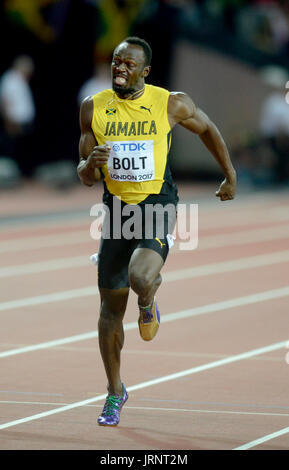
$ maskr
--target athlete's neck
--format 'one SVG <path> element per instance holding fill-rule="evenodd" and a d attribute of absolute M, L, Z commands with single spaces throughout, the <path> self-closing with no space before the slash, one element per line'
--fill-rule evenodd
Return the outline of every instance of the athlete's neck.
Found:
<path fill-rule="evenodd" d="M 116 92 L 116 95 L 121 99 L 135 100 L 136 99 L 143 95 L 145 88 L 145 83 L 142 88 L 135 91 L 131 92 L 128 93 L 123 95 Z"/>

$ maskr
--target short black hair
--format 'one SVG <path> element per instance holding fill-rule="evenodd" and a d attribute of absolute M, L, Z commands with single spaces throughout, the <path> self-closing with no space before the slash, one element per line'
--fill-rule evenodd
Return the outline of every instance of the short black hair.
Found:
<path fill-rule="evenodd" d="M 142 47 L 144 53 L 145 59 L 145 66 L 149 66 L 151 62 L 152 56 L 152 50 L 150 46 L 145 40 L 138 37 L 137 37 L 131 36 L 133 37 L 128 37 L 121 42 L 127 42 L 128 44 L 137 45 L 141 47 Z"/>

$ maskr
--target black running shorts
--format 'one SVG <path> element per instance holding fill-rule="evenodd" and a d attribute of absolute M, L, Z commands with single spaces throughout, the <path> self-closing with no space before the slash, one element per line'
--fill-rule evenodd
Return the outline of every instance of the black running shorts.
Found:
<path fill-rule="evenodd" d="M 135 249 L 140 248 L 148 248 L 160 254 L 165 262 L 169 251 L 169 243 L 168 236 L 172 235 L 176 222 L 176 204 L 168 204 L 162 207 L 160 204 L 150 205 L 130 205 L 120 202 L 117 207 L 105 206 L 106 212 L 102 229 L 102 233 L 98 258 L 98 284 L 100 288 L 117 289 L 129 287 L 128 268 L 131 257 Z"/>

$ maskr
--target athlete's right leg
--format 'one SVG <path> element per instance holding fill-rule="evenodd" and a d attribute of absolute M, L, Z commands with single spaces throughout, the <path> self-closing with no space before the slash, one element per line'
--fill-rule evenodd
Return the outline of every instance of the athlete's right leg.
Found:
<path fill-rule="evenodd" d="M 100 288 L 101 302 L 101 307 L 98 325 L 99 335 L 99 342 L 100 350 L 106 373 L 108 382 L 107 386 L 108 394 L 102 412 L 98 417 L 97 421 L 100 426 L 115 426 L 119 423 L 121 410 L 128 397 L 125 387 L 120 378 L 120 356 L 124 341 L 123 318 L 126 308 L 128 296 L 128 288 L 115 289 Z"/>
<path fill-rule="evenodd" d="M 108 392 L 102 413 L 98 418 L 98 424 L 104 426 L 115 426 L 119 423 L 121 409 L 128 397 L 125 387 L 121 380 L 120 373 L 120 358 L 124 340 L 123 319 L 126 309 L 129 291 L 128 272 L 128 263 L 130 256 L 130 244 L 125 240 L 102 239 L 98 256 L 98 285 L 100 293 L 101 303 L 100 314 L 98 323 L 99 337 L 99 346 L 107 378 L 107 386 Z"/>
<path fill-rule="evenodd" d="M 126 309 L 129 291 L 129 288 L 114 289 L 100 288 L 101 304 L 100 315 L 98 323 L 99 339 L 99 346 L 106 373 L 108 384 L 107 388 L 109 393 L 113 395 L 117 394 L 122 395 L 122 384 L 120 376 L 120 358 L 121 352 L 124 342 L 123 319 Z"/>
<path fill-rule="evenodd" d="M 101 303 L 100 314 L 98 323 L 99 337 L 99 346 L 108 382 L 108 390 L 109 394 L 121 394 L 122 386 L 120 375 L 120 356 L 124 341 L 123 318 L 125 314 L 129 292 L 128 265 L 132 249 L 130 241 L 123 239 L 101 238 L 100 247 L 98 255 L 98 285 Z"/>

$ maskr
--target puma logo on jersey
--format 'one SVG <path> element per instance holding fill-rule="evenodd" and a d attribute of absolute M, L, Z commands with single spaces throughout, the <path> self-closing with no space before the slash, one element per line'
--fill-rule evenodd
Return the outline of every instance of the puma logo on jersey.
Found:
<path fill-rule="evenodd" d="M 157 240 L 158 242 L 161 246 L 162 249 L 164 245 L 165 248 L 166 244 L 161 242 L 159 238 L 155 238 L 156 242 Z"/>
<path fill-rule="evenodd" d="M 151 104 L 150 108 L 148 108 L 144 106 L 140 106 L 140 110 L 141 109 L 147 110 L 151 115 L 151 109 L 152 105 Z"/>

